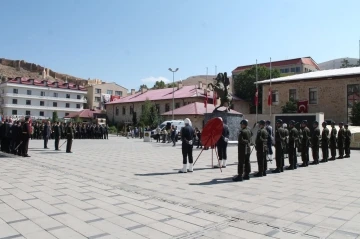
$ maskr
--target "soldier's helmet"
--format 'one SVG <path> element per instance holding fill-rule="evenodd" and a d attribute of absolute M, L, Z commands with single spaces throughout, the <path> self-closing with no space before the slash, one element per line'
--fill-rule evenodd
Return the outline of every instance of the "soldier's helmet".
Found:
<path fill-rule="evenodd" d="M 290 120 L 289 123 L 289 125 L 295 125 L 295 121 L 294 120 Z"/>
<path fill-rule="evenodd" d="M 344 126 L 347 127 L 349 126 L 347 122 Z"/>
<path fill-rule="evenodd" d="M 327 122 L 325 120 L 322 124 L 323 126 L 327 126 Z"/>
<path fill-rule="evenodd" d="M 344 125 L 344 123 L 342 122 L 340 122 L 339 125 Z"/>
<path fill-rule="evenodd" d="M 243 120 L 239 123 L 242 125 L 248 126 L 246 125 L 248 125 L 248 121 L 247 120 Z"/>
<path fill-rule="evenodd" d="M 304 120 L 300 123 L 305 124 L 309 123 L 306 121 L 308 120 Z"/>
<path fill-rule="evenodd" d="M 331 125 L 335 125 L 335 121 L 333 121 L 332 120 Z"/>
<path fill-rule="evenodd" d="M 282 124 L 284 122 L 280 119 L 279 119 L 275 122 L 278 124 Z"/>
<path fill-rule="evenodd" d="M 266 122 L 267 125 L 270 125 L 271 123 L 270 119 L 269 121 L 268 119 Z"/>
<path fill-rule="evenodd" d="M 318 125 L 319 124 L 318 121 L 315 121 L 312 123 Z"/>
<path fill-rule="evenodd" d="M 264 120 L 260 120 L 259 123 L 259 125 L 265 125 L 265 121 Z"/>

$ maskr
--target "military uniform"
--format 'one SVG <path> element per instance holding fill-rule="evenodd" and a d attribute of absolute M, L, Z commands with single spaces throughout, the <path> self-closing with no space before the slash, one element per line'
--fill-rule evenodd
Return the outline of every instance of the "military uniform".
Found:
<path fill-rule="evenodd" d="M 335 127 L 335 122 L 332 122 L 332 128 L 330 136 L 330 146 L 331 156 L 331 160 L 335 160 L 336 159 L 336 155 L 337 139 L 337 129 Z"/>
<path fill-rule="evenodd" d="M 345 158 L 349 158 L 350 157 L 350 153 L 351 137 L 351 132 L 348 128 L 348 126 L 346 123 L 345 128 L 345 143 L 344 147 L 345 153 Z"/>
<path fill-rule="evenodd" d="M 22 129 L 22 142 L 20 146 L 20 152 L 19 154 L 24 157 L 31 157 L 28 154 L 28 148 L 29 140 L 31 136 L 31 132 L 29 122 L 28 123 L 29 118 L 28 117 L 25 119 L 25 123 L 22 126 L 21 131 Z"/>
<path fill-rule="evenodd" d="M 251 132 L 246 126 L 247 126 L 247 121 L 242 119 L 241 124 L 241 125 L 245 127 L 241 129 L 238 138 L 238 174 L 234 179 L 233 177 L 233 181 L 242 181 L 243 179 L 248 180 L 249 180 L 249 175 L 251 171 L 250 158 L 250 150 Z M 245 173 L 243 176 L 244 170 L 244 164 L 245 166 Z"/>
<path fill-rule="evenodd" d="M 318 127 L 318 123 L 316 120 L 313 124 L 315 128 L 312 135 L 311 140 L 312 154 L 313 160 L 314 161 L 310 164 L 315 165 L 319 164 L 319 156 L 320 138 L 320 130 Z"/>
<path fill-rule="evenodd" d="M 339 126 L 340 128 L 338 132 L 338 137 L 337 139 L 338 143 L 338 147 L 339 155 L 338 159 L 343 159 L 344 155 L 345 138 L 345 131 L 343 127 L 343 123 L 339 123 Z"/>
<path fill-rule="evenodd" d="M 290 126 L 289 137 L 288 147 L 289 157 L 289 162 L 290 166 L 286 169 L 291 170 L 298 168 L 297 167 L 297 151 L 296 153 L 297 143 L 299 139 L 298 136 L 299 133 L 298 130 L 294 127 L 295 123 L 294 121 L 290 121 L 289 126 Z"/>
<path fill-rule="evenodd" d="M 277 125 L 275 131 L 275 147 L 276 169 L 271 172 L 276 173 L 278 173 L 283 172 L 284 162 L 284 155 L 285 139 L 286 137 L 284 129 L 282 127 L 282 120 L 278 120 L 277 123 Z"/>
<path fill-rule="evenodd" d="M 59 143 L 61 136 L 61 130 L 59 125 L 57 124 L 55 124 L 54 128 L 54 132 L 55 146 L 55 150 L 59 150 Z"/>
<path fill-rule="evenodd" d="M 309 139 L 311 138 L 310 133 L 310 131 L 308 127 L 306 126 L 307 122 L 308 121 L 303 121 L 302 124 L 303 124 L 302 135 L 302 143 L 301 141 L 302 146 L 301 155 L 303 163 L 301 166 L 302 167 L 307 167 L 309 163 Z"/>
<path fill-rule="evenodd" d="M 255 143 L 256 144 L 257 158 L 259 172 L 254 176 L 259 177 L 266 176 L 267 166 L 267 162 L 266 158 L 267 152 L 267 146 L 268 134 L 266 130 L 264 129 L 265 123 L 266 122 L 262 120 L 259 124 L 260 125 L 260 129 L 258 130 Z"/>
<path fill-rule="evenodd" d="M 71 148 L 72 150 L 72 142 L 74 138 L 74 132 L 73 128 L 70 123 L 70 125 L 68 125 L 66 130 L 67 138 L 66 153 L 72 153 Z"/>
<path fill-rule="evenodd" d="M 327 127 L 327 123 L 325 122 L 323 122 L 322 127 L 323 125 L 323 129 L 321 137 L 321 145 L 323 158 L 322 159 L 320 162 L 328 162 L 329 156 L 329 148 L 330 136 L 330 132 L 328 128 Z"/>

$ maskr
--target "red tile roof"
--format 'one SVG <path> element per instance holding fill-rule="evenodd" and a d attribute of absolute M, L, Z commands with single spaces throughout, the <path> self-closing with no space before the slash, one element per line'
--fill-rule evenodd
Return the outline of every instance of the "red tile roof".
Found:
<path fill-rule="evenodd" d="M 7 82 L 6 83 L 18 84 L 31 85 L 37 86 L 54 88 L 67 89 L 74 90 L 87 91 L 87 89 L 85 87 L 71 83 L 66 83 L 62 81 L 54 82 L 56 81 L 47 81 L 47 87 L 44 80 L 34 79 L 25 78 L 19 77 L 15 77 L 17 78 L 9 78 Z"/>
<path fill-rule="evenodd" d="M 216 107 L 212 104 L 207 104 L 207 111 L 204 105 L 204 103 L 200 102 L 196 102 L 194 103 L 188 104 L 182 107 L 175 109 L 174 110 L 174 115 L 204 115 L 206 112 L 211 113 L 215 108 Z M 163 115 L 172 115 L 172 111 L 169 111 L 162 114 Z M 238 112 L 233 110 L 230 110 L 230 113 L 235 114 L 242 114 Z M 225 110 L 225 108 L 224 107 L 220 107 L 219 110 Z"/>
<path fill-rule="evenodd" d="M 305 57 L 301 58 L 298 58 L 286 60 L 278 61 L 271 62 L 272 67 L 276 67 L 290 65 L 294 65 L 302 63 L 303 64 L 310 65 L 314 66 L 317 70 L 321 70 L 320 69 L 316 62 L 310 57 Z M 233 72 L 242 71 L 250 68 L 254 66 L 255 65 L 247 65 L 243 66 L 240 66 L 233 70 Z M 266 62 L 268 63 L 263 63 L 257 65 L 259 66 L 264 66 L 269 68 L 270 66 L 270 62 Z"/>
<path fill-rule="evenodd" d="M 173 95 L 173 88 L 166 88 L 164 89 L 148 90 L 144 93 L 138 92 L 133 95 L 129 95 L 118 100 L 113 101 L 106 104 L 119 104 L 123 103 L 142 102 L 149 100 L 153 101 L 162 100 L 172 99 Z M 177 99 L 189 98 L 198 97 L 205 98 L 204 90 L 200 88 L 199 90 L 197 86 L 184 86 L 178 90 L 175 86 L 174 93 L 174 98 Z M 208 98 L 213 98 L 212 92 L 208 92 Z M 234 101 L 235 100 L 241 100 L 240 98 L 233 96 Z"/>
<path fill-rule="evenodd" d="M 84 109 L 84 110 L 77 112 L 71 113 L 67 116 L 65 117 L 68 118 L 73 118 L 77 117 L 82 118 L 94 118 L 94 114 L 100 114 L 101 112 L 101 110 L 96 110 Z"/>

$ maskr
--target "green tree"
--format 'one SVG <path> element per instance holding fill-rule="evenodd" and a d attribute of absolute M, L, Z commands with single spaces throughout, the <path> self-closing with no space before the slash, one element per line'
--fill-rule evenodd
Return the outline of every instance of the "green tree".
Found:
<path fill-rule="evenodd" d="M 360 102 L 354 102 L 352 107 L 350 119 L 352 123 L 353 126 L 360 126 Z"/>
<path fill-rule="evenodd" d="M 234 77 L 234 88 L 236 96 L 249 102 L 250 104 L 250 113 L 255 113 L 256 111 L 255 101 L 256 85 L 255 86 L 256 78 L 256 66 L 255 66 L 242 72 Z M 270 69 L 264 66 L 257 66 L 258 77 L 258 81 L 267 80 L 265 79 L 270 79 Z M 259 113 L 261 113 L 262 106 L 262 88 L 263 87 L 259 86 L 258 91 L 258 100 L 259 104 L 258 109 Z M 279 69 L 271 69 L 271 78 L 277 78 L 281 76 Z"/>
<path fill-rule="evenodd" d="M 344 59 L 340 62 L 342 63 L 341 68 L 345 68 L 350 67 L 349 61 L 346 59 Z"/>
<path fill-rule="evenodd" d="M 142 112 L 139 121 L 140 125 L 144 126 L 155 127 L 159 124 L 160 118 L 158 112 L 157 112 L 155 104 L 154 104 L 150 101 L 147 99 L 144 103 Z"/>
<path fill-rule="evenodd" d="M 58 116 L 57 111 L 53 111 L 52 117 L 52 121 L 53 123 L 58 121 Z"/>
<path fill-rule="evenodd" d="M 139 88 L 140 92 L 144 87 L 144 89 L 148 89 L 147 85 L 143 84 L 142 85 L 141 84 Z"/>
<path fill-rule="evenodd" d="M 79 123 L 82 123 L 83 121 L 82 120 L 79 116 L 75 116 L 77 117 L 73 118 L 73 123 L 77 123 L 75 124 Z"/>
<path fill-rule="evenodd" d="M 297 113 L 298 109 L 297 108 L 297 101 L 292 99 L 290 99 L 285 105 L 281 107 L 282 109 L 282 113 Z"/>
<path fill-rule="evenodd" d="M 153 89 L 162 89 L 166 88 L 166 86 L 165 82 L 161 80 L 162 81 L 156 81 L 153 87 Z"/>
<path fill-rule="evenodd" d="M 169 88 L 177 87 L 177 85 L 174 81 L 174 83 L 170 83 L 166 86 Z"/>

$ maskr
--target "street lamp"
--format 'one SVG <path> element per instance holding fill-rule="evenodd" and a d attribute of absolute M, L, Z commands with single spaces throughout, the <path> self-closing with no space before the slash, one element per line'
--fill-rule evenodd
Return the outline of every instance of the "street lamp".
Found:
<path fill-rule="evenodd" d="M 174 110 L 175 106 L 174 99 L 174 76 L 175 72 L 176 72 L 180 69 L 178 68 L 174 69 L 176 70 L 172 70 L 171 68 L 167 69 L 173 73 L 173 88 L 172 103 L 173 103 L 172 106 L 172 120 L 174 120 Z"/>

